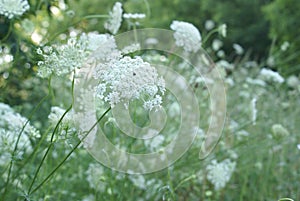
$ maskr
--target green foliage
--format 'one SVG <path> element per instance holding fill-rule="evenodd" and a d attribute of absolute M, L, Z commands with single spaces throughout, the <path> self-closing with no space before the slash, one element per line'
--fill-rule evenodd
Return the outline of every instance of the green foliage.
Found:
<path fill-rule="evenodd" d="M 265 20 L 261 11 L 261 7 L 269 2 L 269 0 L 258 1 L 258 0 L 251 1 L 247 0 L 213 0 L 211 1 L 201 0 L 201 8 L 200 12 L 205 13 L 205 17 L 210 17 L 219 24 L 224 23 L 228 24 L 228 36 L 226 40 L 225 40 L 227 48 L 226 49 L 230 51 L 233 43 L 237 43 L 246 49 L 251 51 L 254 58 L 261 58 L 265 57 L 267 52 L 270 41 L 267 35 L 269 26 L 266 20 Z"/>
<path fill-rule="evenodd" d="M 264 7 L 264 12 L 271 25 L 269 34 L 272 39 L 274 39 L 274 48 L 272 54 L 278 50 L 284 42 L 289 42 L 290 46 L 287 51 L 283 53 L 275 59 L 277 59 L 275 62 L 277 68 L 286 74 L 299 73 L 300 71 L 300 58 L 299 60 L 300 50 L 299 48 L 300 44 L 300 20 L 299 22 L 300 14 L 300 1 L 296 0 L 276 0 L 269 4 Z"/>

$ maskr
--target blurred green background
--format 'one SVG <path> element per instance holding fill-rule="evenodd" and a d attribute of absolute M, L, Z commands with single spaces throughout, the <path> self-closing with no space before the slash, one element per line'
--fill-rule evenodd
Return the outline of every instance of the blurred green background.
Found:
<path fill-rule="evenodd" d="M 164 28 L 168 29 L 173 20 L 180 20 L 192 23 L 198 28 L 203 36 L 207 35 L 208 31 L 205 26 L 208 20 L 212 20 L 217 28 L 221 24 L 227 24 L 227 37 L 215 36 L 220 38 L 224 44 L 222 48 L 226 53 L 223 59 L 234 63 L 237 58 L 234 52 L 233 43 L 239 44 L 245 51 L 244 55 L 238 57 L 239 61 L 243 57 L 248 60 L 256 60 L 262 67 L 266 65 L 285 76 L 293 74 L 299 75 L 300 69 L 300 53 L 299 49 L 300 43 L 300 0 L 174 0 L 119 0 L 123 5 L 124 12 L 131 13 L 146 13 L 146 18 L 140 21 L 139 28 Z M 46 44 L 64 40 L 72 30 L 93 31 L 105 32 L 103 25 L 105 18 L 81 19 L 88 15 L 107 15 L 115 2 L 110 0 L 66 0 L 64 5 L 59 14 L 55 14 L 55 9 L 62 6 L 62 0 L 30 0 L 30 10 L 20 17 L 9 21 L 5 16 L 0 16 L 0 25 L 1 55 L 6 51 L 15 57 L 9 64 L 2 62 L 0 66 L 0 101 L 14 105 L 22 105 L 22 111 L 28 114 L 36 103 L 47 93 L 47 81 L 36 78 L 36 63 L 40 59 L 36 53 L 38 43 L 31 38 L 33 33 L 43 38 L 42 42 Z M 123 22 L 119 33 L 132 28 L 129 23 Z M 209 49 L 212 41 L 208 40 L 203 47 Z M 281 46 L 285 43 L 290 47 L 283 51 Z M 221 58 L 211 57 L 217 61 Z"/>

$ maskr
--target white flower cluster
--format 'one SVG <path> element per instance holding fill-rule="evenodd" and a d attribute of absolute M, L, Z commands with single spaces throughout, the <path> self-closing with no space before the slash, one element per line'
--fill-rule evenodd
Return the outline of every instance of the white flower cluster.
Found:
<path fill-rule="evenodd" d="M 120 2 L 116 2 L 113 7 L 112 11 L 109 13 L 110 17 L 106 22 L 104 25 L 104 28 L 111 32 L 112 34 L 116 34 L 118 31 L 121 25 L 122 19 L 122 11 L 123 13 L 122 4 Z"/>
<path fill-rule="evenodd" d="M 142 13 L 127 13 L 123 14 L 123 17 L 126 19 L 142 19 L 146 17 L 146 15 Z"/>
<path fill-rule="evenodd" d="M 18 137 L 22 130 L 21 136 L 19 140 L 18 149 L 16 155 L 19 158 L 21 158 L 25 152 L 30 152 L 32 149 L 31 144 L 29 138 L 32 137 L 40 137 L 39 131 L 32 126 L 28 123 L 25 127 L 23 131 L 22 131 L 23 127 L 28 120 L 26 118 L 15 112 L 14 112 L 12 108 L 6 104 L 0 103 L 0 165 L 6 164 L 10 162 L 13 151 Z"/>
<path fill-rule="evenodd" d="M 104 171 L 103 167 L 99 164 L 94 163 L 96 164 L 90 164 L 87 171 L 86 172 L 86 176 L 87 174 L 86 180 L 88 181 L 90 188 L 92 188 L 101 192 L 104 192 L 106 187 L 106 183 L 102 181 L 105 179 L 104 175 Z"/>
<path fill-rule="evenodd" d="M 262 68 L 260 72 L 260 76 L 263 77 L 261 78 L 267 81 L 271 81 L 279 83 L 283 83 L 284 82 L 284 78 L 277 72 L 270 70 L 271 69 Z"/>
<path fill-rule="evenodd" d="M 57 106 L 53 106 L 52 108 L 51 106 L 51 111 L 49 115 L 48 116 L 49 121 L 52 125 L 56 126 L 56 125 L 62 117 L 66 110 L 62 108 Z M 72 129 L 74 123 L 72 117 L 71 112 L 70 112 L 65 115 L 60 124 L 60 125 L 64 128 Z"/>
<path fill-rule="evenodd" d="M 140 98 L 144 100 L 144 108 L 150 110 L 155 107 L 160 105 L 162 101 L 161 97 L 158 93 L 164 94 L 165 88 L 165 83 L 162 77 L 159 77 L 157 72 L 155 68 L 148 63 L 143 61 L 140 57 L 133 58 L 125 56 L 120 59 L 115 59 L 103 64 L 97 66 L 94 74 L 94 78 L 100 81 L 98 86 L 95 88 L 96 96 L 103 100 L 107 102 L 113 107 L 120 102 L 124 102 L 125 106 L 128 106 L 128 101 L 134 99 L 140 99 Z"/>
<path fill-rule="evenodd" d="M 187 22 L 177 21 L 173 21 L 170 27 L 174 32 L 175 30 L 174 35 L 175 41 L 177 46 L 182 47 L 183 47 L 185 51 L 190 52 L 197 52 L 201 47 L 201 41 L 202 39 L 199 30 L 192 24 Z"/>
<path fill-rule="evenodd" d="M 27 0 L 0 0 L 0 15 L 5 15 L 7 18 L 12 19 L 13 17 L 20 16 L 30 8 L 30 7 Z"/>
<path fill-rule="evenodd" d="M 225 187 L 226 183 L 230 180 L 231 176 L 235 169 L 236 163 L 237 162 L 231 162 L 231 160 L 229 159 L 225 159 L 225 160 L 219 163 L 215 160 L 213 160 L 206 168 L 207 172 L 207 178 L 214 186 L 216 190 L 218 190 Z"/>
<path fill-rule="evenodd" d="M 72 72 L 76 69 L 81 67 L 84 63 L 94 51 L 101 47 L 97 53 L 102 58 L 96 58 L 103 60 L 114 55 L 113 51 L 117 48 L 113 37 L 107 34 L 89 33 L 87 34 L 83 33 L 78 39 L 71 37 L 67 42 L 67 44 L 58 45 L 51 47 L 47 46 L 43 48 L 39 48 L 37 51 L 38 54 L 42 56 L 44 60 L 38 62 L 39 69 L 38 70 L 38 76 L 45 78 L 45 77 L 49 77 L 52 73 L 60 76 L 68 74 Z"/>

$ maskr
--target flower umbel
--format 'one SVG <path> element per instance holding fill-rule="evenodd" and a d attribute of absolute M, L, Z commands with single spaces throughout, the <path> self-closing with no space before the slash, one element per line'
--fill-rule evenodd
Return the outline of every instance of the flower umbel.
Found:
<path fill-rule="evenodd" d="M 43 57 L 44 61 L 39 61 L 38 64 L 39 68 L 38 71 L 38 75 L 43 78 L 48 77 L 53 73 L 58 76 L 66 75 L 70 73 L 76 69 L 83 67 L 82 66 L 87 60 L 92 53 L 97 50 L 98 55 L 97 60 L 106 61 L 110 60 L 113 57 L 117 57 L 120 55 L 119 51 L 116 51 L 116 46 L 114 38 L 108 34 L 100 34 L 91 32 L 87 34 L 83 33 L 79 38 L 72 37 L 68 40 L 67 44 L 56 45 L 52 47 L 47 46 L 41 49 L 40 47 L 37 51 L 37 54 L 39 54 Z"/>
<path fill-rule="evenodd" d="M 27 119 L 19 114 L 14 112 L 12 108 L 6 104 L 0 103 L 0 166 L 8 163 L 11 159 L 15 144 L 20 133 L 22 131 L 19 141 L 17 153 L 15 154 L 18 158 L 22 157 L 24 153 L 29 153 L 32 149 L 30 139 L 30 137 L 34 138 L 36 137 L 40 137 L 39 131 L 29 124 L 26 125 L 23 131 L 21 130 L 27 121 Z"/>
<path fill-rule="evenodd" d="M 216 190 L 218 190 L 225 187 L 226 183 L 230 180 L 232 174 L 235 169 L 236 164 L 235 162 L 231 162 L 229 159 L 225 159 L 225 160 L 219 163 L 215 160 L 212 161 L 210 165 L 208 165 L 206 169 L 208 172 L 207 178 L 214 186 Z"/>
<path fill-rule="evenodd" d="M 27 11 L 30 7 L 27 0 L 0 0 L 0 14 L 5 16 L 10 19 L 14 18 L 14 17 L 23 15 L 23 13 Z"/>
<path fill-rule="evenodd" d="M 170 27 L 171 29 L 175 31 L 174 36 L 176 43 L 177 46 L 182 47 L 183 47 L 185 51 L 190 52 L 196 52 L 200 49 L 201 45 L 201 41 L 202 39 L 199 30 L 192 24 L 187 22 L 177 21 L 173 21 Z"/>
<path fill-rule="evenodd" d="M 110 17 L 106 23 L 104 24 L 104 28 L 111 32 L 112 34 L 116 34 L 118 31 L 121 25 L 122 19 L 122 12 L 123 12 L 122 8 L 122 4 L 120 2 L 116 2 L 113 7 L 112 11 L 109 13 Z"/>
<path fill-rule="evenodd" d="M 284 78 L 277 72 L 270 70 L 271 69 L 262 68 L 260 72 L 260 76 L 265 80 L 267 81 L 271 81 L 279 83 L 283 83 L 284 82 Z"/>
<path fill-rule="evenodd" d="M 143 61 L 141 57 L 131 58 L 127 56 L 117 60 L 111 60 L 110 62 L 98 65 L 95 73 L 94 78 L 100 81 L 96 88 L 95 87 L 96 96 L 108 103 L 113 107 L 120 102 L 124 102 L 125 106 L 128 106 L 128 101 L 141 98 L 144 102 L 144 108 L 151 110 L 153 108 L 161 105 L 161 96 L 156 93 L 161 92 L 159 93 L 163 94 L 165 90 L 165 84 L 163 79 L 159 77 L 155 68 L 148 63 Z"/>

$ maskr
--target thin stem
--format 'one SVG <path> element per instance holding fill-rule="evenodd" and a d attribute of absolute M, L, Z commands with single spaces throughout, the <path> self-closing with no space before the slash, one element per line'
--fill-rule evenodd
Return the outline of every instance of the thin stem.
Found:
<path fill-rule="evenodd" d="M 18 135 L 17 141 L 16 141 L 14 149 L 12 154 L 12 158 L 9 165 L 7 178 L 5 184 L 3 196 L 1 200 L 3 200 L 4 201 L 7 193 L 8 187 L 9 181 L 10 183 L 10 178 L 13 165 L 13 161 L 15 157 L 15 153 L 16 153 L 21 136 L 26 126 L 27 125 L 34 114 L 40 107 L 43 102 L 48 98 L 49 94 L 49 93 L 44 97 L 43 97 L 41 101 L 38 104 L 33 110 L 30 114 L 28 120 L 26 122 L 23 126 L 19 134 Z"/>
<path fill-rule="evenodd" d="M 43 164 L 53 145 L 54 137 L 63 119 L 66 115 L 72 108 L 73 106 L 74 98 L 73 94 L 74 90 L 75 72 L 74 73 L 74 74 L 72 82 L 72 103 L 69 107 L 64 113 L 59 120 L 55 127 L 53 131 L 50 139 L 50 143 L 39 165 L 36 171 L 33 179 L 28 190 L 28 194 L 29 194 L 33 186 L 35 181 L 36 181 L 38 175 Z"/>
<path fill-rule="evenodd" d="M 196 178 L 196 175 L 192 175 L 188 177 L 179 182 L 179 184 L 174 188 L 174 192 L 175 191 L 184 183 L 188 181 Z"/>
<path fill-rule="evenodd" d="M 27 194 L 31 193 L 32 194 L 44 185 L 54 174 L 65 162 L 79 146 L 81 143 L 95 127 L 104 117 L 109 111 L 110 111 L 111 107 L 107 109 L 97 121 L 90 129 L 87 133 L 76 145 L 67 155 L 56 167 L 40 184 L 30 192 Z"/>
<path fill-rule="evenodd" d="M 147 13 L 147 17 L 150 17 L 151 16 L 151 12 L 149 4 L 147 0 L 144 0 L 145 6 L 146 4 Z"/>
<path fill-rule="evenodd" d="M 213 29 L 215 30 L 210 31 L 202 41 L 202 42 L 204 45 L 213 34 L 218 32 L 218 28 Z"/>
<path fill-rule="evenodd" d="M 99 18 L 109 18 L 109 15 L 87 15 L 89 16 L 85 16 L 80 20 L 86 19 Z"/>

